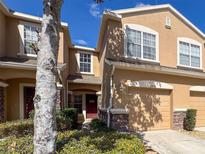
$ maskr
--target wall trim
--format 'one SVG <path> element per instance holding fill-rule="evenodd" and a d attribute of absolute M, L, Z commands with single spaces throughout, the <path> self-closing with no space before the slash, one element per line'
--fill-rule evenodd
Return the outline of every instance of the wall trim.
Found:
<path fill-rule="evenodd" d="M 156 81 L 152 80 L 148 80 L 134 81 L 127 80 L 127 82 L 125 84 L 129 87 L 143 88 L 158 89 L 173 90 L 173 86 L 167 83 Z"/>
<path fill-rule="evenodd" d="M 24 89 L 22 89 L 26 86 L 31 87 L 35 87 L 35 84 L 31 83 L 20 83 L 19 86 L 19 117 L 22 121 L 24 118 Z"/>
<path fill-rule="evenodd" d="M 5 83 L 0 81 L 0 87 L 4 87 L 4 88 L 8 86 L 9 85 Z"/>
<path fill-rule="evenodd" d="M 190 91 L 195 92 L 205 92 L 205 86 L 192 86 L 191 88 L 190 86 Z"/>
<path fill-rule="evenodd" d="M 176 108 L 175 107 L 174 112 L 186 112 L 187 110 L 187 108 Z"/>
<path fill-rule="evenodd" d="M 113 114 L 129 114 L 129 113 L 128 109 L 123 109 L 118 108 L 114 109 L 110 109 L 110 112 Z"/>

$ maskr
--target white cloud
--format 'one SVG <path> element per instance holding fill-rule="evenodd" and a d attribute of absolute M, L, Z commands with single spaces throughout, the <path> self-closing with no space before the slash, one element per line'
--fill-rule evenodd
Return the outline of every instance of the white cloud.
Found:
<path fill-rule="evenodd" d="M 91 5 L 90 3 L 90 7 L 89 11 L 92 16 L 97 18 L 101 18 L 102 16 L 100 9 L 98 4 L 94 3 L 92 3 Z"/>
<path fill-rule="evenodd" d="M 75 43 L 79 45 L 86 46 L 87 46 L 88 43 L 84 40 L 75 40 Z"/>
<path fill-rule="evenodd" d="M 152 6 L 149 4 L 145 4 L 141 2 L 139 3 L 137 3 L 135 7 L 137 8 L 141 7 Z"/>

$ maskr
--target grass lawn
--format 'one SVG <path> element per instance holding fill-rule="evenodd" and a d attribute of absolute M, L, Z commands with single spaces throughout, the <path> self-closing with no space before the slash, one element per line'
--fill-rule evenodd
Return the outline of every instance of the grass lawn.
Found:
<path fill-rule="evenodd" d="M 204 139 L 205 141 L 205 132 L 195 130 L 193 131 L 180 130 L 181 133 L 192 136 L 192 137 L 196 137 L 202 139 Z"/>
<path fill-rule="evenodd" d="M 67 154 L 65 153 L 74 154 L 145 154 L 145 147 L 141 139 L 134 135 L 126 134 L 122 134 L 115 131 L 99 132 L 95 132 L 87 134 L 79 130 L 67 130 L 65 131 L 59 131 L 57 140 L 56 145 L 57 143 L 57 149 L 56 153 L 61 154 Z M 28 154 L 33 153 L 33 132 L 31 128 L 33 127 L 32 122 L 28 121 L 22 121 L 12 122 L 0 124 L 0 153 L 14 154 Z"/>

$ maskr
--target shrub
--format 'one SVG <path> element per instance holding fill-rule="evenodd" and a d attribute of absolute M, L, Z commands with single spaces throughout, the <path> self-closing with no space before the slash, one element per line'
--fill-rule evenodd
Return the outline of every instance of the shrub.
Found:
<path fill-rule="evenodd" d="M 29 112 L 29 119 L 34 119 L 35 113 L 35 111 L 33 110 Z"/>
<path fill-rule="evenodd" d="M 8 122 L 0 124 L 0 138 L 2 138 L 10 136 L 23 136 L 33 134 L 33 121 L 29 119 L 27 120 L 21 120 Z"/>
<path fill-rule="evenodd" d="M 195 109 L 188 109 L 186 115 L 186 117 L 184 119 L 184 129 L 188 131 L 193 131 L 195 127 L 196 121 L 196 116 L 197 110 Z"/>
<path fill-rule="evenodd" d="M 71 120 L 71 126 L 73 129 L 77 128 L 78 116 L 78 114 L 77 109 L 73 108 L 66 108 L 62 110 L 62 112 L 63 116 L 64 116 L 69 119 Z"/>
<path fill-rule="evenodd" d="M 56 120 L 57 130 L 60 131 L 68 129 L 72 128 L 71 127 L 71 120 L 68 118 L 64 116 L 62 112 L 57 112 L 56 115 Z"/>
<path fill-rule="evenodd" d="M 108 128 L 106 124 L 107 123 L 105 123 L 99 119 L 93 119 L 90 124 L 91 130 L 98 131 L 112 131 L 112 129 Z"/>
<path fill-rule="evenodd" d="M 122 134 L 115 132 L 96 132 L 89 135 L 84 134 L 82 131 L 63 131 L 65 132 L 60 132 L 58 133 L 57 142 L 57 149 L 56 153 L 63 153 L 61 154 L 67 153 L 76 154 L 74 153 L 81 154 L 119 154 L 144 154 L 145 152 L 145 148 L 142 141 L 135 136 L 133 135 L 126 134 Z M 21 137 L 19 138 L 15 137 L 11 137 L 7 138 L 3 141 L 1 142 L 0 140 L 0 153 L 13 153 L 17 154 L 24 153 L 32 153 L 33 151 L 33 139 L 32 135 L 28 135 L 28 136 Z"/>

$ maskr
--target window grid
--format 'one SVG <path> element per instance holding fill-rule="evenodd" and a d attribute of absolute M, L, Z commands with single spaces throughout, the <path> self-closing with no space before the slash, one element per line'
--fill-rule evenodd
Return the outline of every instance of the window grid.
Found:
<path fill-rule="evenodd" d="M 201 56 L 200 58 L 200 46 L 189 43 L 184 42 L 180 41 L 179 44 L 179 52 L 180 60 L 179 58 L 180 65 L 188 66 L 198 68 L 200 68 L 201 63 L 200 60 Z"/>
<path fill-rule="evenodd" d="M 83 98 L 82 95 L 74 95 L 74 105 L 73 103 L 74 107 L 75 108 L 78 110 L 78 113 L 82 113 L 82 102 Z"/>
<path fill-rule="evenodd" d="M 24 25 L 24 53 L 27 54 L 31 54 L 36 55 L 35 51 L 33 50 L 31 46 L 32 44 L 36 44 L 38 41 L 37 31 L 39 31 L 39 28 L 32 26 Z"/>
<path fill-rule="evenodd" d="M 127 44 L 127 56 L 137 58 L 152 60 L 156 60 L 156 35 L 144 32 L 142 32 L 135 30 L 127 28 L 127 35 L 128 39 Z"/>
<path fill-rule="evenodd" d="M 80 53 L 80 72 L 92 73 L 91 72 L 91 54 L 84 53 Z"/>

